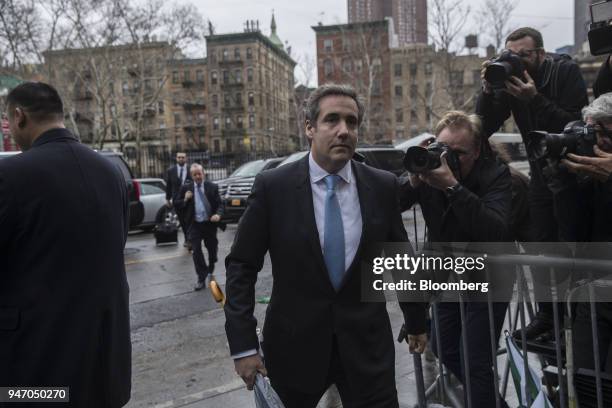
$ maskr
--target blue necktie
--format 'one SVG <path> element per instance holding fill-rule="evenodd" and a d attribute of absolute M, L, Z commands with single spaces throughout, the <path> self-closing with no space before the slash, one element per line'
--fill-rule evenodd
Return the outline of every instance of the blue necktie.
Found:
<path fill-rule="evenodd" d="M 208 221 L 210 209 L 209 204 L 202 190 L 202 184 L 197 184 L 196 189 L 199 196 L 202 207 L 199 212 L 196 207 L 196 221 L 201 222 Z"/>
<path fill-rule="evenodd" d="M 326 184 L 327 190 L 325 201 L 324 248 L 323 247 L 324 258 L 332 285 L 337 292 L 339 290 L 345 271 L 345 246 L 344 231 L 340 208 L 335 188 L 340 178 L 338 175 L 329 175 L 324 178 Z"/>

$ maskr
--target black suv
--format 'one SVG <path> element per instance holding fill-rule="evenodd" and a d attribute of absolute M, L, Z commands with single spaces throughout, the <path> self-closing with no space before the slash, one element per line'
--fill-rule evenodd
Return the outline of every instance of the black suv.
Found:
<path fill-rule="evenodd" d="M 229 222 L 238 221 L 245 209 L 246 205 L 246 200 L 251 191 L 252 186 L 256 175 L 263 171 L 277 167 L 285 157 L 251 161 L 244 164 L 234 171 L 228 178 L 216 181 L 214 181 L 219 187 L 219 193 L 225 205 L 225 212 L 223 218 L 224 221 Z"/>

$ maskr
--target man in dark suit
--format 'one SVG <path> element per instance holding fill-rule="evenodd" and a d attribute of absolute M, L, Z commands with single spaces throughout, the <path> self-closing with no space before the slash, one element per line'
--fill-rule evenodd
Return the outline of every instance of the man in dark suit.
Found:
<path fill-rule="evenodd" d="M 342 85 L 323 85 L 311 94 L 306 109 L 306 132 L 311 144 L 311 153 L 301 160 L 258 175 L 226 263 L 227 279 L 226 332 L 237 372 L 251 390 L 257 372 L 269 374 L 272 384 L 287 408 L 314 407 L 330 384 L 336 384 L 344 406 L 376 408 L 398 406 L 394 369 L 395 364 L 393 338 L 385 303 L 362 302 L 360 269 L 367 245 L 375 242 L 408 241 L 399 210 L 396 177 L 390 173 L 372 168 L 352 160 L 364 109 L 353 88 Z M 265 366 L 258 352 L 257 323 L 253 315 L 256 278 L 268 250 L 272 261 L 273 286 L 263 330 Z M 421 303 L 401 303 L 408 331 L 411 349 L 421 352 L 425 346 L 425 309 Z"/>
<path fill-rule="evenodd" d="M 166 199 L 167 205 L 170 209 L 173 203 L 178 197 L 181 188 L 186 182 L 191 180 L 191 176 L 189 171 L 189 167 L 186 163 L 186 152 L 177 152 L 176 157 L 176 164 L 167 169 L 166 176 Z M 188 226 L 185 222 L 184 212 L 175 206 L 180 225 L 185 237 L 184 247 L 191 249 L 191 245 L 188 238 L 187 232 Z"/>
<path fill-rule="evenodd" d="M 11 133 L 24 153 L 0 161 L 0 316 L 0 386 L 64 386 L 69 388 L 70 407 L 121 407 L 129 401 L 131 385 L 131 354 L 128 291 L 123 252 L 127 237 L 128 203 L 126 183 L 119 169 L 98 153 L 83 145 L 64 127 L 62 102 L 56 90 L 47 84 L 27 82 L 13 89 L 7 97 L 8 117 Z"/>
<path fill-rule="evenodd" d="M 224 210 L 224 206 L 219 194 L 218 186 L 212 182 L 204 181 L 204 171 L 202 166 L 198 164 L 192 164 L 190 170 L 192 181 L 187 183 L 182 186 L 174 202 L 176 207 L 183 212 L 190 242 L 193 253 L 193 259 L 198 279 L 194 289 L 197 291 L 208 285 L 214 278 L 213 273 L 218 251 L 217 228 L 225 229 L 225 224 L 221 222 Z M 204 258 L 202 248 L 202 240 L 208 252 L 208 266 Z"/>

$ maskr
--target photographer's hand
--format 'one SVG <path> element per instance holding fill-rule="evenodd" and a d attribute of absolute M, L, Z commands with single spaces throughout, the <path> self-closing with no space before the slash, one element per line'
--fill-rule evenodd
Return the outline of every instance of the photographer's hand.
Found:
<path fill-rule="evenodd" d="M 491 60 L 487 60 L 482 63 L 481 74 L 482 89 L 483 93 L 487 94 L 491 94 L 492 92 L 491 86 L 489 82 L 485 80 L 485 73 L 487 68 L 492 62 Z"/>
<path fill-rule="evenodd" d="M 522 101 L 528 101 L 537 95 L 537 88 L 534 81 L 525 69 L 524 74 L 526 82 L 524 82 L 519 78 L 515 76 L 511 76 L 509 80 L 505 82 L 506 87 L 505 91 L 511 95 Z"/>
<path fill-rule="evenodd" d="M 422 181 L 435 188 L 443 191 L 449 187 L 455 186 L 458 182 L 449 166 L 446 159 L 446 151 L 441 156 L 441 165 L 437 168 L 423 173 L 419 176 Z"/>
<path fill-rule="evenodd" d="M 568 169 L 571 173 L 584 173 L 600 181 L 604 182 L 609 179 L 609 178 L 612 173 L 612 153 L 608 153 L 602 150 L 596 145 L 594 147 L 594 151 L 597 157 L 580 156 L 571 153 L 566 156 L 571 160 L 564 159 L 561 161 Z"/>

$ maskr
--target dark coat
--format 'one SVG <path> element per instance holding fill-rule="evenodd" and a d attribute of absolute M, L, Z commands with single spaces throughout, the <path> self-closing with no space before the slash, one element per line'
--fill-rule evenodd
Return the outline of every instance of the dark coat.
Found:
<path fill-rule="evenodd" d="M 131 354 L 128 287 L 125 271 L 123 251 L 127 237 L 128 203 L 125 181 L 119 169 L 95 151 L 81 144 L 66 129 L 53 129 L 40 136 L 26 152 L 0 161 L 0 315 L 0 384 L 4 386 L 70 386 L 70 407 L 121 407 L 129 400 L 131 384 Z"/>
<path fill-rule="evenodd" d="M 178 176 L 178 165 L 176 164 L 167 169 L 166 174 L 166 200 L 176 200 L 178 197 L 180 189 L 182 185 L 181 181 Z M 192 180 L 188 164 L 186 163 L 184 166 L 184 170 L 186 173 L 185 183 Z"/>
<path fill-rule="evenodd" d="M 522 102 L 503 91 L 496 91 L 491 94 L 480 93 L 477 101 L 476 112 L 483 119 L 483 135 L 489 138 L 512 114 L 525 142 L 528 137 L 528 133 L 533 130 L 543 130 L 549 132 L 560 133 L 568 122 L 581 119 L 581 109 L 588 104 L 587 89 L 578 65 L 567 56 L 563 55 L 550 54 L 546 58 L 538 71 L 538 75 L 534 79 L 539 93 L 528 103 Z"/>
<path fill-rule="evenodd" d="M 356 177 L 363 225 L 360 245 L 340 290 L 336 293 L 329 279 L 320 244 L 314 211 L 307 156 L 299 161 L 261 173 L 257 176 L 230 253 L 226 259 L 227 278 L 226 329 L 231 355 L 259 348 L 256 333 L 257 322 L 253 315 L 256 276 L 263 266 L 265 254 L 269 252 L 272 265 L 273 285 L 264 325 L 264 352 L 266 367 L 273 381 L 298 391 L 315 393 L 324 387 L 332 354 L 333 337 L 337 339 L 339 356 L 349 383 L 357 387 L 388 387 L 395 383 L 393 338 L 385 302 L 362 302 L 361 294 L 362 274 L 361 267 L 367 245 L 376 242 L 407 242 L 408 238 L 403 226 L 397 198 L 397 179 L 393 174 L 352 161 L 353 173 Z M 422 303 L 401 303 L 409 334 L 425 333 L 425 310 Z"/>
<path fill-rule="evenodd" d="M 174 201 L 174 205 L 178 210 L 183 211 L 183 215 L 185 220 L 185 224 L 189 229 L 195 220 L 195 193 L 194 189 L 195 183 L 191 180 L 189 180 L 181 187 L 176 199 Z M 211 212 L 210 216 L 216 214 L 222 217 L 225 209 L 224 204 L 220 197 L 219 192 L 218 185 L 208 181 L 203 181 L 204 192 L 207 199 L 211 206 Z M 190 200 L 185 201 L 185 195 L 187 191 L 191 191 L 194 195 Z M 222 230 L 226 230 L 226 224 L 220 221 L 215 224 Z"/>

